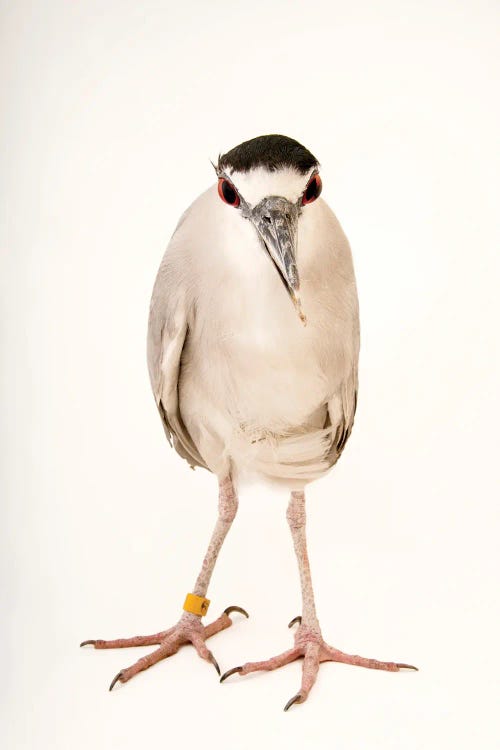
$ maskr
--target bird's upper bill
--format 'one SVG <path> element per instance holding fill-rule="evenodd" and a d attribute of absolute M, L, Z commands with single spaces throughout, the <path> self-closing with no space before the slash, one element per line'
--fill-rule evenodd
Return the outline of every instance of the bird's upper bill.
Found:
<path fill-rule="evenodd" d="M 301 320 L 305 325 L 306 319 L 301 307 L 299 274 L 297 266 L 297 242 L 299 217 L 304 208 L 318 197 L 321 191 L 321 180 L 318 173 L 318 162 L 307 150 L 295 141 L 284 136 L 264 136 L 244 143 L 219 158 L 216 170 L 219 180 L 218 187 L 219 195 L 223 201 L 241 213 L 242 219 L 250 221 L 254 226 L 261 243 L 267 252 L 287 290 Z"/>

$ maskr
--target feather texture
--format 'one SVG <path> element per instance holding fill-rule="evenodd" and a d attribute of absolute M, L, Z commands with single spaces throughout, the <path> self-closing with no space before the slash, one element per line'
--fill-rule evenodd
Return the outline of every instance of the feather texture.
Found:
<path fill-rule="evenodd" d="M 297 261 L 300 276 L 302 303 L 309 323 L 304 329 L 277 273 L 251 225 L 236 210 L 220 201 L 215 185 L 199 197 L 182 218 L 161 263 L 151 299 L 148 341 L 148 361 L 152 386 L 166 432 L 179 454 L 193 466 L 203 466 L 218 474 L 251 472 L 298 487 L 324 474 L 337 461 L 351 432 L 356 405 L 359 332 L 357 295 L 349 245 L 336 218 L 322 198 L 305 208 L 299 220 Z M 263 194 L 271 194 L 273 174 L 266 172 L 262 187 Z M 292 200 L 300 187 L 300 174 L 289 180 Z M 251 173 L 254 200 L 258 199 L 258 179 Z M 283 190 L 283 173 L 276 172 L 276 178 Z"/>

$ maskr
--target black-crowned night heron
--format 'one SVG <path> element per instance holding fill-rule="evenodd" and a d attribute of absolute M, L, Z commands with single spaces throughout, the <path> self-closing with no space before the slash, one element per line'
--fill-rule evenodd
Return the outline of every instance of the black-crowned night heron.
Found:
<path fill-rule="evenodd" d="M 284 707 L 306 700 L 322 661 L 335 661 L 392 671 L 414 666 L 348 655 L 324 643 L 317 618 L 305 538 L 305 485 L 325 474 L 337 461 L 350 434 L 356 407 L 359 326 L 357 292 L 349 244 L 336 218 L 320 195 L 322 187 L 317 158 L 295 140 L 277 134 L 246 141 L 219 158 L 216 168 L 218 183 L 202 194 L 182 216 L 161 263 L 152 296 L 149 325 L 148 358 L 152 386 L 165 431 L 178 453 L 192 466 L 206 467 L 219 478 L 219 515 L 203 564 L 178 624 L 155 635 L 108 641 L 90 641 L 97 649 L 156 644 L 159 648 L 119 673 L 111 683 L 128 681 L 132 676 L 173 653 L 184 643 L 192 643 L 201 657 L 218 665 L 205 643 L 208 637 L 232 624 L 229 615 L 240 607 L 230 607 L 213 623 L 204 627 L 201 620 L 208 608 L 207 590 L 217 557 L 237 510 L 236 485 L 247 476 L 259 476 L 288 487 L 291 496 L 287 514 L 299 566 L 303 605 L 302 612 L 292 648 L 266 661 L 245 664 L 223 674 L 221 681 L 231 674 L 273 669 L 304 656 L 301 689 Z"/>

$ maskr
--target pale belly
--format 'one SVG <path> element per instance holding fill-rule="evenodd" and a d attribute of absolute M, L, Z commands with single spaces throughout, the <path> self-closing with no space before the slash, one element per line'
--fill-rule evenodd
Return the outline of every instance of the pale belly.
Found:
<path fill-rule="evenodd" d="M 335 389 L 335 382 L 341 378 L 331 340 L 326 340 L 322 328 L 311 324 L 304 328 L 297 316 L 290 315 L 286 323 L 254 320 L 242 330 L 216 330 L 186 347 L 179 386 L 180 403 L 183 419 L 198 449 L 210 468 L 218 474 L 228 470 L 228 464 L 269 476 L 278 477 L 292 471 L 287 463 L 303 463 L 305 454 L 315 472 L 324 472 L 329 468 L 321 463 L 326 445 L 324 431 L 328 401 Z M 286 453 L 290 447 L 296 460 Z M 281 450 L 285 458 L 276 459 Z M 296 442 L 304 439 L 304 447 Z"/>
<path fill-rule="evenodd" d="M 230 412 L 248 428 L 260 429 L 278 433 L 318 424 L 318 410 L 324 414 L 329 388 L 328 378 L 316 356 L 309 337 L 301 331 L 302 340 L 289 341 L 284 351 L 283 342 L 266 336 L 259 341 L 236 337 L 227 345 L 227 356 L 233 364 L 224 390 L 231 393 Z"/>

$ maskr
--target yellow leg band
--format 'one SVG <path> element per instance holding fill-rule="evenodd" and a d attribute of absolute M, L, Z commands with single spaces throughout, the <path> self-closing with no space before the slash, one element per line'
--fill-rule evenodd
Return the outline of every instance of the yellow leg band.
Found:
<path fill-rule="evenodd" d="M 204 597 L 198 596 L 192 593 L 188 593 L 185 600 L 183 607 L 184 610 L 191 613 L 196 615 L 203 616 L 207 613 L 211 601 Z"/>

